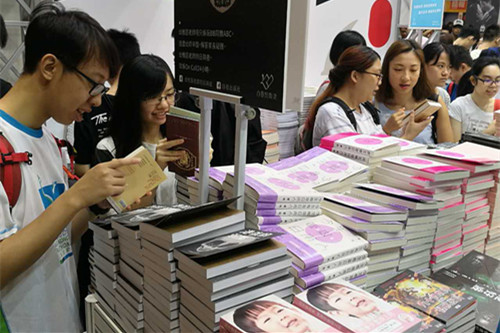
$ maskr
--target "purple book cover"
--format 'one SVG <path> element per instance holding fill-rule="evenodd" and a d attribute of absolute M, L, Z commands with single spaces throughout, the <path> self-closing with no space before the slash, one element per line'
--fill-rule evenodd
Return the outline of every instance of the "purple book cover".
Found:
<path fill-rule="evenodd" d="M 296 157 L 291 157 L 269 164 L 266 165 L 266 166 L 275 170 L 279 171 L 283 170 L 288 169 L 304 162 L 300 160 Z"/>
<path fill-rule="evenodd" d="M 356 187 L 362 188 L 397 197 L 408 200 L 422 202 L 435 202 L 435 200 L 431 197 L 426 196 L 402 190 L 392 187 L 384 185 L 378 184 L 356 184 Z"/>
<path fill-rule="evenodd" d="M 279 241 L 287 245 L 288 250 L 301 262 L 293 261 L 303 269 L 305 269 L 352 254 L 365 249 L 368 244 L 364 239 L 359 236 L 353 234 L 341 225 L 324 215 L 322 215 L 295 222 L 289 223 L 266 230 L 280 232 L 284 232 L 285 234 L 276 238 Z"/>
<path fill-rule="evenodd" d="M 303 162 L 307 162 L 315 158 L 316 157 L 329 152 L 327 149 L 322 148 L 318 146 L 316 146 L 296 156 L 296 158 Z"/>
<path fill-rule="evenodd" d="M 362 229 L 369 224 L 371 225 L 375 224 L 392 225 L 400 225 L 403 223 L 396 221 L 379 221 L 375 223 L 353 216 L 346 215 L 341 213 L 332 211 L 334 215 L 338 216 L 337 219 L 344 219 L 356 224 L 357 228 L 348 228 L 355 231 L 360 232 L 379 232 L 372 229 L 366 230 L 368 229 Z"/>
<path fill-rule="evenodd" d="M 301 278 L 305 287 L 308 288 L 329 280 L 336 278 L 360 269 L 365 269 L 368 262 L 368 258 L 363 260 L 346 265 L 340 267 L 336 267 L 330 270 L 315 273 Z"/>
<path fill-rule="evenodd" d="M 304 270 L 292 263 L 293 268 L 296 270 L 298 277 L 304 277 L 310 275 L 315 274 L 322 271 L 332 270 L 332 269 L 351 264 L 355 262 L 364 260 L 368 258 L 368 253 L 365 251 L 359 251 L 359 252 L 325 263 L 321 265 L 312 267 Z"/>
<path fill-rule="evenodd" d="M 357 210 L 360 210 L 372 214 L 392 214 L 401 213 L 401 211 L 396 210 L 386 207 L 369 202 L 361 199 L 346 195 L 341 194 L 337 194 L 323 193 L 325 199 L 332 202 Z"/>

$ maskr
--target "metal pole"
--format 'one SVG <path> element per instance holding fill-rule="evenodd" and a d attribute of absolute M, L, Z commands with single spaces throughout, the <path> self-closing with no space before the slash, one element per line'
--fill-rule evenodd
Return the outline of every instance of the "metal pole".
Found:
<path fill-rule="evenodd" d="M 21 54 L 24 49 L 24 41 L 16 50 L 12 56 L 10 58 L 5 65 L 0 71 L 0 76 L 1 76 L 5 73 L 12 67 L 14 62 Z"/>
<path fill-rule="evenodd" d="M 200 109 L 201 115 L 199 127 L 199 141 L 200 155 L 199 172 L 200 176 L 199 183 L 199 204 L 203 204 L 208 202 L 208 197 L 209 193 L 208 188 L 208 180 L 210 140 L 211 119 L 212 109 L 212 99 L 207 97 L 200 96 Z"/>
<path fill-rule="evenodd" d="M 235 133 L 235 153 L 234 157 L 235 173 L 235 182 L 233 192 L 235 197 L 240 197 L 236 203 L 236 209 L 244 210 L 245 171 L 247 150 L 248 121 L 251 109 L 247 106 L 244 106 L 238 103 L 235 107 L 236 126 Z"/>

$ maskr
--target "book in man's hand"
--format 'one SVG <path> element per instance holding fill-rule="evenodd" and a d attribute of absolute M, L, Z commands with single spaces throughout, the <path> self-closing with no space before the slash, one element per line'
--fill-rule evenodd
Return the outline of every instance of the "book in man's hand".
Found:
<path fill-rule="evenodd" d="M 116 196 L 106 198 L 109 203 L 114 210 L 119 213 L 123 211 L 128 206 L 134 203 L 137 199 L 142 197 L 148 192 L 154 189 L 161 183 L 166 180 L 166 176 L 149 152 L 142 145 L 129 154 L 126 158 L 137 158 L 141 160 L 141 162 L 137 164 L 123 166 L 118 169 L 125 173 L 126 187 L 125 191 L 121 194 Z"/>

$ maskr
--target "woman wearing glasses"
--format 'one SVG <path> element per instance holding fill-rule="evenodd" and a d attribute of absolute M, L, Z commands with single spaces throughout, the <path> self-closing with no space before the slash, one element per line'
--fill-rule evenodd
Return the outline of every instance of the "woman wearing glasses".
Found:
<path fill-rule="evenodd" d="M 467 131 L 478 132 L 493 135 L 495 131 L 495 125 L 493 116 L 493 112 L 500 108 L 498 101 L 495 97 L 499 90 L 500 78 L 500 59 L 491 57 L 479 57 L 472 66 L 470 80 L 474 88 L 473 92 L 465 96 L 459 97 L 451 103 L 450 110 L 451 123 L 456 141 L 460 140 L 463 133 Z"/>
<path fill-rule="evenodd" d="M 183 143 L 183 139 L 167 141 L 165 129 L 166 115 L 174 104 L 176 100 L 176 92 L 173 85 L 173 75 L 167 63 L 159 57 L 152 55 L 142 55 L 135 58 L 124 66 L 120 75 L 120 80 L 114 103 L 109 129 L 109 135 L 99 142 L 96 149 L 96 161 L 101 162 L 123 157 L 127 155 L 142 144 L 155 158 L 160 167 L 168 174 L 167 162 L 178 160 L 184 156 L 184 152 L 170 149 Z M 176 184 L 174 175 L 170 172 L 166 181 L 159 186 L 154 199 L 157 204 L 176 204 Z"/>
<path fill-rule="evenodd" d="M 381 111 L 380 118 L 386 132 L 396 136 L 403 137 L 424 144 L 432 144 L 440 142 L 452 142 L 453 138 L 448 111 L 442 99 L 437 96 L 429 81 L 424 67 L 425 63 L 423 51 L 414 41 L 409 40 L 395 41 L 388 50 L 385 56 L 382 67 L 383 78 L 380 88 L 377 92 L 375 105 Z M 432 99 L 439 102 L 443 107 L 431 117 L 414 125 L 411 130 L 404 120 L 408 110 L 412 110 L 426 99 Z"/>
<path fill-rule="evenodd" d="M 312 133 L 312 146 L 320 145 L 321 138 L 329 135 L 346 132 L 356 132 L 364 134 L 381 134 L 388 133 L 385 128 L 380 125 L 378 110 L 370 103 L 378 89 L 382 80 L 380 56 L 373 50 L 365 46 L 354 46 L 347 49 L 341 56 L 337 65 L 329 73 L 330 82 L 327 88 L 313 103 L 304 127 L 306 135 L 302 141 L 307 149 L 307 132 Z M 413 121 L 409 129 L 414 127 Z"/>

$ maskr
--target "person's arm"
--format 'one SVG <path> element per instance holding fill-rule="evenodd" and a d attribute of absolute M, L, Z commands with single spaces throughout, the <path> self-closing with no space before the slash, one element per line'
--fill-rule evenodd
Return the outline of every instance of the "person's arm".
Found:
<path fill-rule="evenodd" d="M 496 124 L 495 120 L 493 120 L 486 129 L 482 131 L 482 133 L 490 135 L 495 135 L 496 129 Z"/>
<path fill-rule="evenodd" d="M 139 163 L 139 159 L 121 159 L 101 164 L 92 169 L 72 187 L 53 202 L 47 209 L 28 225 L 9 237 L 4 239 L 0 243 L 0 289 L 34 264 L 48 249 L 71 220 L 83 209 L 91 205 L 102 201 L 108 196 L 121 194 L 125 188 L 125 174 L 118 169 L 119 167 Z M 11 219 L 7 206 L 5 210 L 5 202 L 1 201 L 2 209 L 0 210 L 1 218 L 5 220 Z"/>
<path fill-rule="evenodd" d="M 75 162 L 75 173 L 78 177 L 82 177 L 90 168 L 90 164 L 76 164 Z"/>
<path fill-rule="evenodd" d="M 459 121 L 453 118 L 451 118 L 451 124 L 454 138 L 456 142 L 459 142 L 461 140 L 462 132 L 462 123 Z"/>
<path fill-rule="evenodd" d="M 453 133 L 451 125 L 449 113 L 447 107 L 440 96 L 438 102 L 441 104 L 441 109 L 438 110 L 438 116 L 436 122 L 437 130 L 436 128 L 437 133 L 437 137 L 438 143 L 447 142 L 456 142 Z"/>

